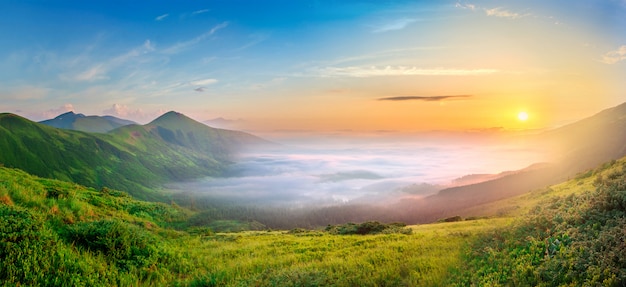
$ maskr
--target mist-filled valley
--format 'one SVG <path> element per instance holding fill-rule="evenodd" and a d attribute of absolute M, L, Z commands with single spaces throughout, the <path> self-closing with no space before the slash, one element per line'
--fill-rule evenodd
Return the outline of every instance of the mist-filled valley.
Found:
<path fill-rule="evenodd" d="M 201 210 L 207 208 L 219 209 L 225 207 L 253 210 L 264 215 L 256 217 L 252 213 L 243 215 L 239 219 L 257 220 L 273 228 L 311 227 L 365 220 L 400 221 L 403 210 L 397 208 L 397 204 L 406 200 L 418 200 L 437 193 L 442 189 L 497 179 L 502 172 L 520 170 L 533 164 L 545 162 L 549 156 L 546 150 L 528 145 L 528 141 L 521 136 L 507 136 L 477 135 L 471 141 L 461 141 L 459 135 L 449 135 L 445 137 L 411 136 L 371 139 L 372 138 L 337 136 L 328 140 L 301 140 L 289 139 L 287 144 L 257 152 L 250 152 L 237 156 L 236 161 L 228 166 L 224 177 L 212 177 L 166 185 L 179 204 Z M 325 223 L 321 218 L 306 220 L 307 215 L 323 211 L 328 212 Z M 292 219 L 290 224 L 284 225 L 285 217 Z M 274 213 L 276 220 L 268 219 Z M 337 213 L 334 219 L 331 211 Z M 300 216 L 299 220 L 294 220 L 296 215 Z"/>

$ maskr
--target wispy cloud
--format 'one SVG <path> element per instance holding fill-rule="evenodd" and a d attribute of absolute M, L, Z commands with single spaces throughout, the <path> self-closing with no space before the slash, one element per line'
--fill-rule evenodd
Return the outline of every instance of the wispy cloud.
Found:
<path fill-rule="evenodd" d="M 166 13 L 167 14 L 165 14 L 155 17 L 155 21 L 161 21 L 168 17 L 170 15 Z"/>
<path fill-rule="evenodd" d="M 220 30 L 228 26 L 228 22 L 222 22 L 212 28 L 208 31 L 192 39 L 183 42 L 179 42 L 161 51 L 164 53 L 167 54 L 176 54 L 181 52 L 199 43 L 215 33 Z"/>
<path fill-rule="evenodd" d="M 457 2 L 455 5 L 456 8 L 467 9 L 471 10 L 473 11 L 477 9 L 476 5 L 472 4 L 464 3 Z"/>
<path fill-rule="evenodd" d="M 531 14 L 521 14 L 509 11 L 504 9 L 500 7 L 496 7 L 498 8 L 486 9 L 485 10 L 486 15 L 491 16 L 503 18 L 516 19 L 528 16 Z"/>
<path fill-rule="evenodd" d="M 256 34 L 252 34 L 247 37 L 251 40 L 248 42 L 240 47 L 235 49 L 235 51 L 239 51 L 247 49 L 260 43 L 268 39 L 270 34 L 266 34 L 258 33 Z"/>
<path fill-rule="evenodd" d="M 617 49 L 613 51 L 608 52 L 604 55 L 603 56 L 601 61 L 606 64 L 615 64 L 621 61 L 626 60 L 626 45 L 622 45 Z"/>
<path fill-rule="evenodd" d="M 476 76 L 493 74 L 500 71 L 496 69 L 447 69 L 443 68 L 427 69 L 415 67 L 397 66 L 391 66 L 381 67 L 373 66 L 369 67 L 355 66 L 349 67 L 327 67 L 319 69 L 316 74 L 322 77 L 356 77 L 363 78 L 368 77 L 391 76 Z"/>
<path fill-rule="evenodd" d="M 518 19 L 528 17 L 538 18 L 543 19 L 547 19 L 553 22 L 555 24 L 560 26 L 561 22 L 557 20 L 555 20 L 553 16 L 544 16 L 536 15 L 529 13 L 522 14 L 505 9 L 502 7 L 491 8 L 491 9 L 487 8 L 483 8 L 477 5 L 466 3 L 458 2 L 453 6 L 460 9 L 469 10 L 473 12 L 480 11 L 484 11 L 487 16 L 491 17 L 495 17 L 513 19 Z"/>
<path fill-rule="evenodd" d="M 387 97 L 377 99 L 380 101 L 436 101 L 441 101 L 451 99 L 459 99 L 472 97 L 472 95 L 447 95 L 443 96 L 409 96 Z"/>
<path fill-rule="evenodd" d="M 91 67 L 81 72 L 76 75 L 70 80 L 81 81 L 86 81 L 90 82 L 100 80 L 108 79 L 108 76 L 106 76 L 106 69 L 105 69 L 103 64 L 98 64 L 96 65 Z"/>
<path fill-rule="evenodd" d="M 191 13 L 192 15 L 196 15 L 206 13 L 210 11 L 209 9 L 200 9 L 202 10 L 197 10 Z"/>
<path fill-rule="evenodd" d="M 67 73 L 63 73 L 59 76 L 62 80 L 84 82 L 91 82 L 109 79 L 108 73 L 112 70 L 123 66 L 133 59 L 153 51 L 156 49 L 150 40 L 146 40 L 142 45 L 127 51 L 126 53 L 94 63 L 90 63 L 89 67 L 85 69 L 83 67 L 85 58 L 80 61 L 72 60 L 71 66 L 80 66 L 80 69 L 75 69 L 75 71 Z"/>
<path fill-rule="evenodd" d="M 191 85 L 198 86 L 204 86 L 214 84 L 218 82 L 218 80 L 217 79 L 210 78 L 206 79 L 198 80 L 190 82 Z"/>
<path fill-rule="evenodd" d="M 403 29 L 413 22 L 417 21 L 416 19 L 404 18 L 400 19 L 398 19 L 378 26 L 373 29 L 372 32 L 375 33 L 381 33 L 391 31 L 399 30 Z"/>

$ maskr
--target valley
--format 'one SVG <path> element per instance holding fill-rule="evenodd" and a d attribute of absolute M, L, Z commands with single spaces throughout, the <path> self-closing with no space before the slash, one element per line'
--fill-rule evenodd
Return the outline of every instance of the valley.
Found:
<path fill-rule="evenodd" d="M 2 214 L 2 270 L 0 274 L 4 284 L 51 285 L 84 282 L 90 285 L 134 285 L 223 286 L 255 285 L 342 286 L 452 286 L 509 284 L 536 285 L 549 281 L 551 274 L 560 274 L 559 281 L 580 284 L 619 284 L 626 275 L 620 260 L 607 263 L 595 240 L 601 240 L 603 250 L 609 248 L 613 254 L 621 254 L 621 229 L 625 211 L 621 188 L 626 172 L 626 159 L 609 161 L 594 169 L 580 170 L 590 163 L 585 159 L 572 175 L 573 165 L 536 164 L 524 169 L 491 175 L 480 174 L 449 181 L 466 183 L 412 198 L 410 193 L 390 193 L 386 203 L 363 200 L 370 196 L 379 201 L 381 196 L 360 194 L 362 198 L 336 203 L 314 202 L 315 196 L 302 202 L 264 203 L 265 195 L 246 194 L 246 189 L 224 189 L 222 195 L 191 192 L 192 186 L 178 185 L 179 191 L 167 191 L 162 184 L 212 175 L 216 181 L 221 175 L 235 183 L 244 175 L 262 167 L 263 176 L 280 174 L 281 165 L 273 165 L 271 157 L 250 158 L 263 163 L 257 167 L 237 166 L 237 161 L 244 159 L 237 151 L 249 148 L 280 149 L 285 147 L 241 132 L 213 129 L 173 111 L 146 125 L 129 124 L 103 134 L 51 128 L 11 114 L 3 114 L 0 118 L 4 149 L 16 152 L 2 154 L 4 167 L 0 168 L 0 206 Z M 385 179 L 384 167 L 374 173 L 361 162 L 362 171 L 312 174 L 322 184 Z M 364 235 L 330 232 L 352 221 L 373 226 L 396 222 L 412 224 L 405 228 Z M 103 181 L 102 168 L 119 169 L 121 161 L 136 170 L 108 173 L 138 186 L 107 185 L 76 172 L 82 168 Z M 206 165 L 192 174 L 177 175 L 167 171 L 192 170 L 208 162 L 220 172 L 216 173 Z M 583 260 L 578 250 L 590 250 L 592 265 L 581 265 L 575 260 Z M 597 146 L 585 145 L 564 154 L 569 155 L 582 150 L 584 155 Z M 139 172 L 161 181 L 134 181 Z M 604 122 L 597 116 L 576 123 Z M 265 186 L 266 190 L 280 190 L 281 182 L 275 186 Z M 319 170 L 333 171 L 312 161 Z M 620 152 L 607 150 L 603 154 L 614 155 Z M 248 188 L 264 188 L 256 182 Z M 275 196 L 284 200 L 290 198 L 285 194 Z M 394 188 L 411 186 L 408 181 Z M 568 267 L 573 273 L 558 273 Z M 372 152 L 355 151 L 355 156 Z M 208 189 L 219 190 L 219 184 Z M 606 121 L 614 123 L 611 115 Z"/>

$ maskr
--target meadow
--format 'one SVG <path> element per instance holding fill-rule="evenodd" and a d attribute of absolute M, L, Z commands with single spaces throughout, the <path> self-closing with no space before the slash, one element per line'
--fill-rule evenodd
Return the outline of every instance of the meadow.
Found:
<path fill-rule="evenodd" d="M 213 231 L 210 227 L 188 224 L 198 212 L 170 204 L 137 201 L 123 192 L 105 188 L 98 190 L 66 182 L 35 177 L 16 169 L 0 168 L 0 280 L 4 286 L 352 286 L 620 286 L 626 282 L 624 237 L 626 161 L 611 162 L 564 183 L 531 192 L 524 195 L 483 206 L 483 210 L 509 210 L 504 215 L 488 218 L 471 218 L 451 217 L 436 223 L 378 230 L 378 234 L 345 234 L 364 226 L 380 226 L 373 223 L 324 227 L 316 229 L 267 230 L 224 233 Z"/>
<path fill-rule="evenodd" d="M 14 169 L 0 168 L 0 226 L 0 277 L 4 286 L 25 285 L 68 286 L 84 285 L 117 286 L 147 285 L 162 286 L 321 286 L 437 286 L 444 282 L 459 264 L 464 244 L 485 231 L 507 223 L 510 219 L 495 219 L 410 226 L 410 232 L 363 235 L 344 235 L 318 230 L 293 229 L 288 231 L 252 231 L 233 233 L 215 233 L 210 228 L 185 225 L 185 221 L 194 213 L 174 205 L 136 201 L 122 192 L 107 189 L 97 190 L 66 182 L 35 177 Z"/>

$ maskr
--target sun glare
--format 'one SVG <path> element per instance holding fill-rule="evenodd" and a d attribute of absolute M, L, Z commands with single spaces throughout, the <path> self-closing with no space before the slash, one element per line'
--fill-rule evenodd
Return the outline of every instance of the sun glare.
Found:
<path fill-rule="evenodd" d="M 518 113 L 517 117 L 520 121 L 524 121 L 528 120 L 528 115 L 527 113 L 523 111 Z"/>

